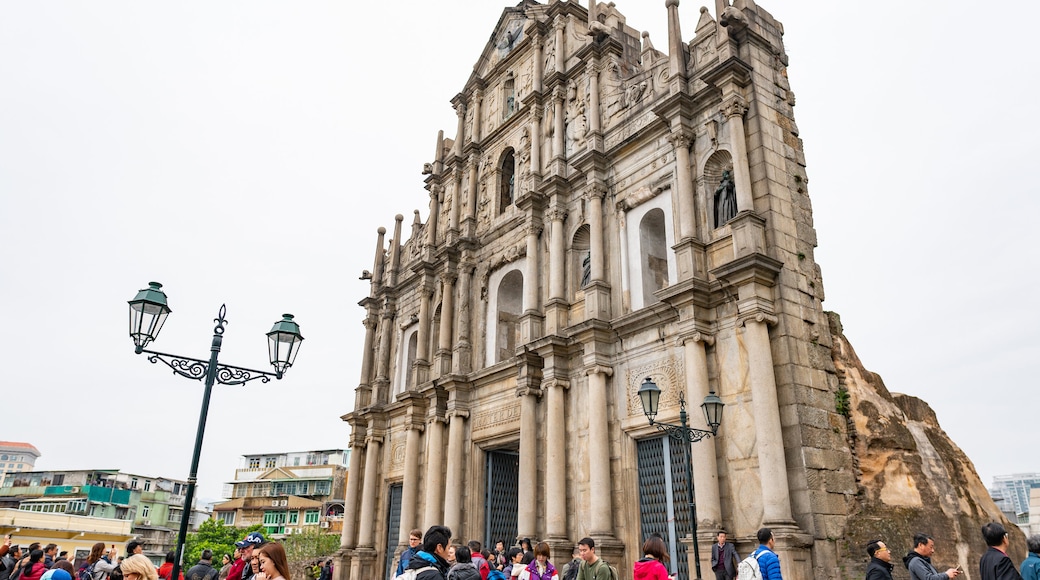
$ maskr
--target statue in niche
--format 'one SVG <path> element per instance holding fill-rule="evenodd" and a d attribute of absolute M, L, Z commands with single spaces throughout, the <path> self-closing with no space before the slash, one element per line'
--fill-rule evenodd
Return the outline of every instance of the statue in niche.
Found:
<path fill-rule="evenodd" d="M 591 251 L 587 251 L 582 262 L 582 276 L 580 286 L 583 289 L 589 285 L 591 276 Z"/>
<path fill-rule="evenodd" d="M 715 227 L 718 228 L 732 219 L 737 214 L 737 205 L 735 189 L 735 185 L 729 170 L 724 170 L 719 185 L 715 191 L 714 196 L 715 218 Z"/>

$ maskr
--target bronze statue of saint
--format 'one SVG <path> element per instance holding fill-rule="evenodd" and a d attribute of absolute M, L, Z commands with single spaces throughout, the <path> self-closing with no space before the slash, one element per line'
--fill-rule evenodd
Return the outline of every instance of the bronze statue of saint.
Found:
<path fill-rule="evenodd" d="M 734 217 L 738 211 L 736 197 L 734 180 L 733 182 L 730 171 L 726 170 L 723 174 L 719 184 L 714 194 L 715 220 L 716 229 L 726 223 Z"/>

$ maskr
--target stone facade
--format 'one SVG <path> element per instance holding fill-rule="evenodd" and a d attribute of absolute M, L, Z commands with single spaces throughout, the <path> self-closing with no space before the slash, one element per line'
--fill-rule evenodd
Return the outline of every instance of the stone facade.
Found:
<path fill-rule="evenodd" d="M 517 453 L 519 489 L 515 494 L 515 536 L 546 539 L 560 564 L 582 536 L 593 536 L 600 552 L 628 578 L 647 532 L 641 443 L 662 436 L 644 417 L 636 392 L 647 376 L 663 390 L 659 421 L 677 422 L 680 394 L 692 403 L 692 427 L 707 428 L 696 406 L 712 391 L 727 404 L 719 435 L 691 445 L 702 575 L 709 574 L 707 548 L 717 529 L 726 529 L 745 555 L 762 525 L 773 528 L 786 579 L 839 577 L 845 524 L 859 492 L 844 418 L 835 408 L 839 383 L 833 360 L 821 275 L 812 255 L 816 244 L 802 147 L 787 78 L 782 25 L 752 0 L 716 1 L 714 14 L 703 7 L 692 41 L 680 32 L 677 0 L 664 2 L 669 27 L 666 53 L 629 25 L 613 3 L 523 2 L 504 11 L 469 80 L 452 101 L 459 118 L 454 140 L 438 135 L 435 159 L 425 167 L 431 215 L 424 224 L 416 210 L 408 241 L 402 243 L 404 217 L 398 214 L 390 241 L 380 227 L 366 310 L 362 372 L 353 411 L 343 417 L 352 426 L 350 470 L 337 580 L 382 578 L 412 528 L 444 523 L 461 539 L 503 539 L 490 536 L 489 463 L 501 451 Z M 688 505 L 672 481 L 668 509 L 678 521 Z"/>

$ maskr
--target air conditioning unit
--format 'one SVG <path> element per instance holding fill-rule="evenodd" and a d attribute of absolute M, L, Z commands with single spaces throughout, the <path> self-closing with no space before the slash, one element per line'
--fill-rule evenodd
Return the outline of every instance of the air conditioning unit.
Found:
<path fill-rule="evenodd" d="M 328 521 L 323 521 L 320 523 L 320 527 L 323 528 L 329 528 L 329 524 L 330 525 Z"/>
<path fill-rule="evenodd" d="M 69 489 L 69 493 L 80 493 L 80 487 L 78 486 L 71 486 Z"/>
<path fill-rule="evenodd" d="M 279 505 L 279 500 L 276 499 L 271 501 L 271 506 L 274 507 L 278 507 Z"/>
<path fill-rule="evenodd" d="M 151 526 L 151 521 L 149 520 L 144 520 L 142 523 L 142 525 L 147 526 Z"/>
<path fill-rule="evenodd" d="M 292 535 L 293 531 L 293 529 L 291 528 L 285 528 L 284 530 L 284 534 L 287 535 Z"/>
<path fill-rule="evenodd" d="M 286 499 L 282 499 L 284 500 L 280 500 L 280 506 L 285 507 L 288 505 L 288 500 Z"/>

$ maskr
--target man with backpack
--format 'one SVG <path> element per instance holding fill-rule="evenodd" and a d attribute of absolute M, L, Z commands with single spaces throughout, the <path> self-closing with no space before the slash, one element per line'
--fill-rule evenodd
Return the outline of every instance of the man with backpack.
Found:
<path fill-rule="evenodd" d="M 576 544 L 572 552 L 572 560 L 563 566 L 560 576 L 561 580 L 575 580 L 581 564 L 582 562 L 579 549 Z"/>
<path fill-rule="evenodd" d="M 593 539 L 589 537 L 585 537 L 578 542 L 579 555 L 583 561 L 580 566 L 576 580 L 618 580 L 617 571 L 604 560 L 598 557 L 595 551 L 595 543 Z"/>
<path fill-rule="evenodd" d="M 738 580 L 782 580 L 779 558 L 773 551 L 775 540 L 770 528 L 762 528 L 756 533 L 760 546 L 749 556 L 738 565 Z"/>

